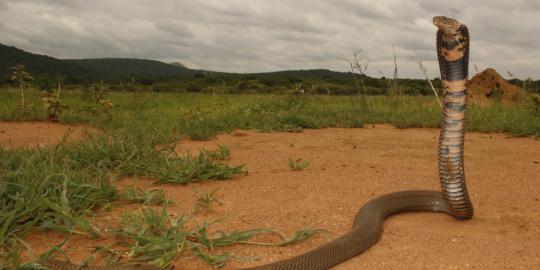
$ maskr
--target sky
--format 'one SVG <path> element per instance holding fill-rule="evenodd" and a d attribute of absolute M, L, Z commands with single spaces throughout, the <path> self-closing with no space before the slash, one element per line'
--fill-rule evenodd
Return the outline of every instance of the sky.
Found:
<path fill-rule="evenodd" d="M 518 78 L 540 79 L 540 0 L 458 0 L 446 1 L 424 0 L 274 0 L 94 0 L 90 1 L 66 0 L 0 0 L 0 43 L 32 52 L 60 58 L 91 58 L 114 57 L 143 58 L 169 62 L 178 61 L 191 68 L 243 73 L 298 69 L 322 68 L 346 72 L 351 67 L 339 57 L 351 58 L 356 50 L 363 64 L 369 62 L 366 74 L 376 77 L 394 75 L 393 46 L 397 57 L 398 76 L 402 78 L 423 78 L 417 62 L 423 61 L 431 78 L 438 76 L 435 48 L 436 29 L 431 22 L 433 16 L 442 15 L 457 19 L 468 26 L 471 36 L 470 75 L 491 66 L 508 79 L 508 71 Z"/>

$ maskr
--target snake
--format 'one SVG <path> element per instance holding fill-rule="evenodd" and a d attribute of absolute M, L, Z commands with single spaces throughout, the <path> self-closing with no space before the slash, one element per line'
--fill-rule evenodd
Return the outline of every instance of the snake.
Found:
<path fill-rule="evenodd" d="M 437 55 L 444 93 L 443 119 L 441 125 L 438 148 L 439 154 L 439 174 L 441 191 L 421 190 L 410 190 L 391 193 L 378 197 L 367 202 L 357 213 L 354 219 L 352 228 L 344 235 L 306 253 L 284 260 L 260 266 L 242 269 L 245 270 L 321 270 L 328 269 L 365 251 L 378 242 L 382 234 L 383 222 L 386 217 L 394 214 L 417 211 L 446 213 L 460 220 L 465 220 L 473 218 L 473 206 L 468 194 L 464 172 L 463 156 L 464 152 L 464 125 L 467 94 L 468 66 L 470 37 L 467 26 L 454 19 L 442 16 L 435 16 L 432 23 L 437 27 L 436 43 Z"/>
<path fill-rule="evenodd" d="M 441 125 L 438 147 L 439 157 L 439 175 L 441 191 L 429 190 L 408 190 L 391 193 L 380 196 L 369 201 L 359 209 L 354 219 L 352 228 L 345 234 L 312 250 L 294 257 L 264 265 L 240 269 L 243 270 L 325 270 L 360 254 L 378 242 L 382 234 L 384 219 L 391 215 L 407 212 L 436 212 L 445 213 L 459 220 L 465 220 L 473 218 L 473 206 L 468 193 L 465 179 L 463 158 L 464 150 L 464 125 L 467 96 L 468 65 L 470 37 L 467 26 L 454 19 L 442 16 L 435 16 L 432 23 L 437 27 L 436 44 L 437 55 L 444 94 L 443 119 Z M 153 270 L 160 269 L 154 266 L 141 264 L 98 267 L 83 267 L 79 269 L 91 270 Z M 54 270 L 69 270 L 78 269 L 76 265 L 54 259 L 46 259 L 41 264 Z"/>

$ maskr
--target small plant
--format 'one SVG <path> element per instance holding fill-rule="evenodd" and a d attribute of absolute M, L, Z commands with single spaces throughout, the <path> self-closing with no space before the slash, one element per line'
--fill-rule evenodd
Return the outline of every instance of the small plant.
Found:
<path fill-rule="evenodd" d="M 42 100 L 44 104 L 45 110 L 47 114 L 47 120 L 53 122 L 58 122 L 59 120 L 59 116 L 64 110 L 68 108 L 68 106 L 61 103 L 60 98 L 61 85 L 59 83 L 57 92 L 55 93 L 51 91 L 43 91 L 42 96 Z"/>
<path fill-rule="evenodd" d="M 350 71 L 353 78 L 353 80 L 357 90 L 359 89 L 357 80 L 356 79 L 356 75 L 355 70 L 357 71 L 360 79 L 361 85 L 362 86 L 361 93 L 363 94 L 364 100 L 362 101 L 366 102 L 367 100 L 367 90 L 364 78 L 366 76 L 366 72 L 368 68 L 370 61 L 366 59 L 366 64 L 362 63 L 364 59 L 359 59 L 359 55 L 362 50 L 357 50 L 353 52 L 353 57 L 352 59 L 348 59 L 343 57 L 337 58 L 340 60 L 346 61 L 350 66 Z"/>
<path fill-rule="evenodd" d="M 103 82 L 96 85 L 90 86 L 87 90 L 86 97 L 95 104 L 84 109 L 94 115 L 104 114 L 110 117 L 111 115 L 111 110 L 114 106 L 111 100 L 106 98 L 107 94 L 107 90 L 104 86 Z"/>
<path fill-rule="evenodd" d="M 156 183 L 170 183 L 187 184 L 191 182 L 195 182 L 205 180 L 222 180 L 229 179 L 237 175 L 245 173 L 244 165 L 236 166 L 230 166 L 222 162 L 221 159 L 228 155 L 226 148 L 221 148 L 221 150 L 215 151 L 211 151 L 201 150 L 198 156 L 194 157 L 189 153 L 179 157 L 175 156 L 168 157 L 164 157 L 165 161 L 162 162 L 167 165 L 151 166 L 145 167 L 149 176 L 159 179 Z"/>
<path fill-rule="evenodd" d="M 20 109 L 22 114 L 27 114 L 30 108 L 26 104 L 24 88 L 28 81 L 30 81 L 34 79 L 30 73 L 26 71 L 24 65 L 18 64 L 9 68 L 11 71 L 10 80 L 16 82 L 18 85 L 20 90 L 21 98 Z"/>
<path fill-rule="evenodd" d="M 280 233 L 269 229 L 254 229 L 250 230 L 210 233 L 208 228 L 219 221 L 205 222 L 201 225 L 188 226 L 189 219 L 185 216 L 178 218 L 171 217 L 168 213 L 166 204 L 161 210 L 145 207 L 140 214 L 127 214 L 121 219 L 122 227 L 113 232 L 119 241 L 114 246 L 97 246 L 97 250 L 106 253 L 109 261 L 136 261 L 148 263 L 161 267 L 168 267 L 175 258 L 186 254 L 186 250 L 211 265 L 222 268 L 229 259 L 238 259 L 238 257 L 228 253 L 215 254 L 216 249 L 241 244 L 249 245 L 284 246 L 298 243 L 323 232 L 323 230 L 312 228 L 299 230 L 292 236 L 287 238 Z M 277 233 L 282 240 L 277 243 L 266 243 L 252 242 L 248 240 L 261 233 Z"/>
<path fill-rule="evenodd" d="M 165 198 L 163 190 L 161 189 L 144 190 L 137 188 L 134 186 L 129 186 L 124 190 L 122 194 L 122 198 L 128 201 L 144 204 L 162 204 L 168 202 Z"/>
<path fill-rule="evenodd" d="M 429 84 L 438 102 L 440 108 L 444 107 L 443 106 L 441 101 L 436 90 L 427 73 L 427 68 L 426 68 L 421 60 L 415 59 L 411 59 L 415 61 L 419 64 L 419 68 L 420 70 L 423 74 L 426 80 Z"/>
<path fill-rule="evenodd" d="M 230 156 L 230 150 L 227 146 L 223 145 L 219 144 L 221 145 L 218 145 L 219 149 L 214 151 L 202 150 L 200 151 L 209 157 L 214 160 L 227 160 Z"/>
<path fill-rule="evenodd" d="M 277 246 L 284 246 L 293 245 L 308 239 L 314 236 L 324 234 L 328 235 L 329 233 L 328 231 L 321 229 L 315 228 L 317 227 L 311 226 L 313 227 L 309 227 L 301 229 L 295 232 L 291 237 L 287 238 L 283 236 L 281 236 L 283 240 L 283 241 L 277 244 Z"/>
<path fill-rule="evenodd" d="M 540 96 L 531 96 L 529 100 L 527 105 L 533 114 L 540 117 Z"/>
<path fill-rule="evenodd" d="M 211 205 L 215 203 L 222 204 L 215 196 L 216 193 L 218 189 L 216 189 L 210 192 L 206 191 L 207 190 L 198 191 L 194 189 L 194 192 L 198 193 L 199 197 L 195 205 L 195 213 L 207 212 L 210 211 Z"/>
<path fill-rule="evenodd" d="M 310 164 L 310 160 L 303 159 L 301 158 L 294 160 L 290 158 L 289 157 L 288 166 L 293 170 L 298 171 L 303 170 L 309 166 Z"/>
<path fill-rule="evenodd" d="M 71 233 L 84 235 L 88 235 L 94 238 L 100 238 L 104 236 L 103 232 L 97 227 L 82 217 L 77 217 L 77 216 L 70 207 L 54 201 L 45 198 L 42 202 L 44 206 L 50 209 L 52 213 L 56 216 L 60 218 L 65 222 L 67 226 L 60 226 L 56 224 L 52 221 L 47 221 L 43 222 L 42 227 L 53 230 L 67 232 Z M 80 231 L 76 230 L 79 229 Z"/>

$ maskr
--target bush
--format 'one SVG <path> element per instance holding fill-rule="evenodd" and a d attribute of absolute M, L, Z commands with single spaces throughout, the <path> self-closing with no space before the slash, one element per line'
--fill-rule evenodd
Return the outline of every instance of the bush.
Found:
<path fill-rule="evenodd" d="M 198 93 L 202 92 L 203 88 L 201 86 L 191 83 L 186 86 L 185 91 L 189 92 Z"/>

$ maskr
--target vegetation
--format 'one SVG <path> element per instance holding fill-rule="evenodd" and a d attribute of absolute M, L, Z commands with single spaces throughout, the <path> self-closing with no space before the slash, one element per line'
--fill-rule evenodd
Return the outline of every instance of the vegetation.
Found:
<path fill-rule="evenodd" d="M 244 173 L 244 166 L 230 166 L 225 162 L 231 151 L 223 145 L 216 151 L 202 150 L 197 156 L 174 153 L 174 143 L 185 136 L 194 139 L 206 139 L 220 133 L 232 131 L 237 128 L 267 131 L 275 130 L 297 132 L 305 128 L 342 127 L 358 127 L 372 123 L 389 123 L 399 127 L 437 127 L 441 119 L 440 107 L 434 97 L 400 97 L 368 96 L 365 103 L 362 96 L 345 97 L 333 96 L 271 95 L 220 95 L 153 93 L 107 93 L 106 97 L 112 104 L 109 114 L 95 114 L 85 108 L 97 103 L 85 91 L 73 90 L 63 94 L 62 103 L 69 107 L 59 114 L 58 121 L 65 123 L 85 123 L 103 130 L 80 144 L 61 144 L 53 148 L 37 150 L 20 149 L 10 150 L 0 148 L 0 244 L 5 260 L 12 262 L 20 248 L 24 246 L 24 236 L 37 228 L 59 231 L 91 237 L 102 237 L 108 234 L 90 221 L 96 210 L 108 208 L 114 200 L 125 200 L 144 204 L 167 203 L 159 191 L 143 191 L 133 188 L 120 191 L 114 184 L 115 180 L 126 176 L 154 178 L 157 183 L 176 183 L 185 184 L 206 179 L 213 180 L 227 179 Z M 117 233 L 130 245 L 123 247 L 133 252 L 133 257 L 127 259 L 146 260 L 163 266 L 178 254 L 174 246 L 161 253 L 145 253 L 152 247 L 145 239 L 177 244 L 197 236 L 198 240 L 185 247 L 197 256 L 217 265 L 223 264 L 230 255 L 210 253 L 208 238 L 214 246 L 221 241 L 244 242 L 252 232 L 229 232 L 222 236 L 201 236 L 201 228 L 190 232 L 180 225 L 180 216 L 166 221 L 159 231 L 145 230 L 140 232 L 149 235 L 135 235 L 133 229 L 124 228 Z M 485 107 L 469 106 L 467 129 L 491 132 L 506 132 L 516 135 L 540 135 L 540 119 L 537 98 L 526 106 L 505 107 L 501 104 Z M 17 88 L 0 92 L 0 120 L 47 120 L 48 114 L 44 108 L 37 108 L 27 115 L 14 114 L 18 109 L 20 96 Z M 200 210 L 216 201 L 213 192 L 207 195 L 201 194 Z M 35 89 L 27 89 L 26 93 L 29 98 L 39 97 L 42 93 Z M 302 239 L 311 233 L 300 232 L 293 239 Z M 105 250 L 112 256 L 119 253 L 108 246 Z M 151 221 L 139 215 L 140 226 Z M 142 212 L 143 215 L 160 216 L 153 212 Z M 287 243 L 287 236 L 283 238 L 279 244 Z M 181 241 L 172 243 L 168 237 Z"/>
<path fill-rule="evenodd" d="M 63 60 L 63 61 L 91 70 L 96 71 L 102 74 L 110 74 L 122 77 L 130 77 L 149 76 L 156 77 L 160 76 L 165 77 L 175 77 L 180 78 L 185 77 L 192 78 L 197 71 L 188 69 L 173 65 L 153 60 L 141 59 L 117 58 L 105 58 L 101 59 L 75 59 Z"/>
<path fill-rule="evenodd" d="M 12 47 L 0 44 L 0 77 L 5 78 L 8 74 L 8 68 L 19 64 L 25 66 L 30 73 L 41 76 L 50 76 L 59 75 L 80 77 L 82 75 L 93 75 L 92 71 L 80 67 L 52 57 L 34 54 Z"/>
<path fill-rule="evenodd" d="M 195 213 L 207 212 L 210 211 L 211 205 L 216 204 L 214 203 L 221 204 L 221 203 L 216 197 L 216 193 L 218 189 L 216 189 L 211 192 L 209 192 L 205 190 L 195 190 L 194 188 L 194 192 L 196 192 L 199 196 L 195 205 Z"/>
<path fill-rule="evenodd" d="M 115 230 L 114 234 L 119 240 L 116 245 L 121 247 L 117 248 L 110 246 L 99 246 L 98 249 L 109 254 L 108 259 L 115 262 L 119 260 L 143 261 L 162 267 L 168 267 L 174 259 L 188 251 L 208 263 L 217 267 L 222 267 L 230 259 L 241 260 L 245 258 L 225 252 L 219 253 L 219 248 L 240 244 L 249 245 L 282 246 L 295 244 L 314 236 L 327 233 L 326 231 L 312 227 L 301 229 L 295 232 L 289 238 L 276 231 L 265 229 L 257 229 L 241 231 L 220 231 L 214 235 L 209 232 L 210 225 L 218 221 L 210 222 L 206 221 L 202 224 L 196 225 L 194 229 L 189 228 L 189 217 L 185 216 L 175 217 L 170 217 L 167 211 L 167 205 L 161 209 L 143 208 L 140 213 L 128 214 L 122 218 L 122 228 Z M 263 233 L 276 234 L 280 240 L 274 243 L 262 243 L 250 241 L 254 236 Z"/>
<path fill-rule="evenodd" d="M 309 166 L 310 162 L 310 160 L 303 159 L 301 158 L 294 160 L 290 158 L 289 157 L 288 164 L 288 165 L 292 170 L 297 171 L 303 170 Z"/>
<path fill-rule="evenodd" d="M 154 178 L 159 182 L 171 182 L 170 179 L 178 179 L 178 175 L 193 171 L 185 168 L 197 167 L 196 172 L 178 182 L 183 183 L 205 179 L 229 179 L 242 171 L 224 164 L 214 164 L 214 160 L 222 160 L 228 156 L 228 149 L 223 147 L 216 151 L 201 151 L 202 159 L 175 156 L 168 147 L 158 147 L 158 143 L 168 143 L 158 134 L 132 135 L 137 130 L 120 128 L 107 135 L 95 135 L 81 144 L 71 145 L 63 143 L 56 147 L 34 151 L 26 149 L 7 150 L 0 147 L 0 249 L 4 263 L 18 264 L 17 255 L 20 247 L 25 247 L 23 237 L 37 228 L 96 238 L 105 237 L 111 233 L 90 222 L 96 211 L 108 209 L 113 201 L 122 200 L 148 205 L 153 204 L 166 204 L 161 211 L 143 207 L 141 214 L 130 214 L 123 218 L 123 227 L 112 232 L 120 241 L 114 246 L 98 248 L 101 252 L 105 252 L 111 262 L 118 260 L 132 260 L 143 261 L 166 267 L 176 256 L 185 255 L 185 250 L 190 250 L 197 256 L 221 267 L 230 256 L 222 254 L 215 255 L 210 253 L 215 247 L 246 243 L 247 239 L 257 234 L 270 231 L 257 229 L 241 232 L 222 232 L 216 236 L 209 235 L 207 231 L 210 224 L 197 225 L 194 230 L 184 226 L 187 221 L 184 217 L 171 218 L 166 211 L 167 202 L 162 191 L 156 189 L 147 191 L 129 187 L 120 192 L 114 184 L 115 180 L 125 176 Z M 214 193 L 203 192 L 197 204 L 197 211 L 207 210 L 215 200 Z M 129 257 L 119 256 L 129 250 Z M 281 245 L 283 241 L 271 245 Z"/>
<path fill-rule="evenodd" d="M 10 86 L 8 68 L 21 63 L 35 78 L 32 84 L 42 89 L 53 88 L 62 80 L 66 90 L 82 86 L 87 88 L 96 83 L 103 81 L 106 87 L 112 91 L 142 91 L 183 93 L 190 92 L 220 94 L 282 94 L 301 93 L 315 95 L 434 95 L 433 91 L 428 81 L 417 79 L 397 79 L 397 67 L 393 78 L 387 79 L 381 72 L 382 78 L 375 78 L 364 75 L 369 63 L 359 58 L 356 52 L 351 59 L 344 58 L 351 67 L 351 72 L 337 72 L 323 69 L 278 71 L 278 72 L 241 74 L 189 69 L 179 63 L 168 64 L 157 61 L 142 59 L 105 58 L 101 59 L 79 59 L 61 60 L 46 56 L 33 54 L 11 47 L 0 44 L 0 85 Z M 513 77 L 511 82 L 533 93 L 540 93 L 540 81 L 528 79 L 523 81 Z M 440 79 L 433 80 L 434 89 L 441 89 Z"/>
<path fill-rule="evenodd" d="M 20 110 L 24 115 L 27 111 L 26 101 L 24 91 L 24 87 L 27 85 L 28 81 L 35 79 L 28 73 L 23 65 L 19 64 L 9 68 L 12 72 L 10 78 L 11 82 L 12 81 L 17 83 L 20 90 L 21 99 Z"/>
<path fill-rule="evenodd" d="M 434 97 L 410 96 L 368 96 L 368 103 L 364 104 L 361 97 L 281 95 L 221 95 L 157 93 L 125 93 L 109 92 L 105 98 L 115 105 L 110 110 L 110 115 L 96 113 L 86 108 L 96 106 L 95 100 L 87 98 L 86 92 L 73 90 L 63 92 L 62 103 L 70 108 L 60 114 L 59 121 L 65 123 L 84 123 L 100 128 L 113 131 L 140 128 L 132 131 L 134 136 L 144 136 L 150 133 L 162 140 L 172 142 L 183 137 L 187 137 L 198 140 L 204 140 L 221 133 L 228 132 L 238 128 L 265 131 L 300 131 L 305 128 L 346 127 L 361 127 L 366 124 L 377 123 L 387 123 L 401 128 L 412 127 L 438 127 L 441 119 L 441 109 Z M 540 134 L 540 126 L 537 97 L 532 97 L 523 100 L 521 104 L 509 107 L 499 103 L 486 107 L 472 105 L 468 107 L 466 128 L 471 131 L 496 132 L 504 132 L 520 136 Z M 0 121 L 27 120 L 46 120 L 47 114 L 42 107 L 37 107 L 29 114 L 22 116 L 16 113 L 19 100 L 18 90 L 13 89 L 0 92 Z M 41 92 L 28 89 L 27 94 L 29 99 L 40 98 Z"/>
<path fill-rule="evenodd" d="M 61 86 L 59 83 L 57 92 L 49 91 L 43 91 L 42 98 L 41 97 L 47 116 L 47 120 L 53 122 L 59 122 L 59 117 L 62 112 L 68 108 L 67 106 L 61 103 L 60 98 Z"/>
<path fill-rule="evenodd" d="M 137 187 L 133 185 L 126 188 L 121 194 L 120 199 L 131 202 L 138 203 L 145 205 L 150 204 L 162 204 L 167 203 L 164 193 L 162 189 L 156 189 L 144 190 Z"/>
<path fill-rule="evenodd" d="M 241 244 L 286 246 L 324 232 L 312 227 L 302 229 L 289 237 L 268 229 L 225 232 L 210 236 L 208 227 L 214 223 L 189 224 L 191 216 L 208 210 L 217 201 L 215 192 L 200 191 L 194 213 L 169 217 L 165 195 L 160 189 L 142 190 L 135 186 L 119 189 L 115 184 L 116 179 L 146 177 L 154 179 L 156 184 L 168 183 L 185 185 L 201 181 L 226 180 L 246 173 L 244 165 L 232 166 L 226 163 L 231 151 L 223 145 L 216 151 L 201 150 L 197 155 L 175 153 L 175 143 L 184 138 L 203 140 L 238 129 L 254 129 L 265 132 L 272 131 L 301 132 L 305 128 L 356 127 L 374 123 L 389 123 L 399 128 L 414 127 L 438 127 L 441 120 L 441 108 L 433 95 L 432 88 L 426 81 L 402 79 L 375 79 L 364 75 L 366 63 L 359 74 L 335 72 L 327 70 L 286 71 L 256 74 L 231 74 L 189 70 L 177 65 L 174 70 L 182 70 L 184 75 L 151 74 L 141 70 L 128 74 L 126 66 L 142 60 L 97 59 L 85 61 L 72 60 L 66 61 L 17 51 L 18 61 L 24 59 L 26 67 L 16 66 L 11 74 L 16 82 L 4 81 L 5 85 L 0 91 L 0 121 L 46 120 L 63 123 L 83 123 L 98 129 L 84 142 L 77 144 L 62 143 L 55 147 L 37 150 L 0 148 L 0 253 L 4 262 L 0 267 L 17 265 L 21 248 L 32 249 L 22 239 L 37 228 L 97 238 L 110 236 L 110 232 L 91 222 L 97 212 L 109 209 L 114 201 L 122 200 L 142 205 L 141 212 L 128 214 L 122 220 L 122 226 L 111 233 L 120 240 L 115 246 L 100 246 L 99 250 L 111 260 L 136 260 L 167 267 L 177 256 L 192 254 L 218 267 L 235 257 L 227 253 L 220 253 L 213 248 Z M 504 132 L 517 136 L 540 136 L 540 97 L 532 95 L 513 107 L 497 103 L 487 107 L 469 106 L 467 112 L 467 129 L 473 131 Z M 249 240 L 259 233 L 276 233 L 281 241 L 274 243 L 257 243 Z M 301 170 L 309 166 L 309 160 L 289 159 L 290 169 Z M 44 64 L 56 66 L 47 71 L 60 72 L 69 69 L 62 77 L 49 76 L 39 68 Z M 529 80 L 524 85 L 536 90 L 536 82 Z M 43 256 L 61 251 L 61 244 Z M 163 64 L 150 61 L 144 69 Z M 0 46 L 0 54 L 14 49 Z M 435 80 L 433 88 L 440 89 L 440 81 Z M 354 72 L 357 59 L 350 62 Z M 63 83 L 61 100 L 59 83 Z M 30 106 L 42 102 L 43 106 Z M 57 84 L 58 90 L 51 90 Z"/>

